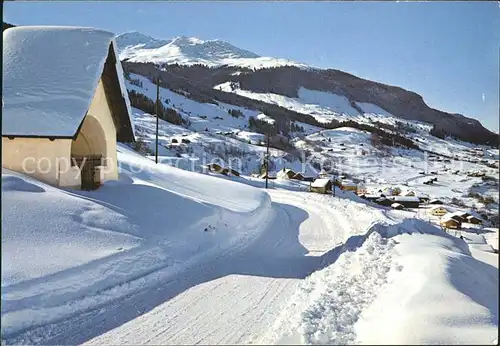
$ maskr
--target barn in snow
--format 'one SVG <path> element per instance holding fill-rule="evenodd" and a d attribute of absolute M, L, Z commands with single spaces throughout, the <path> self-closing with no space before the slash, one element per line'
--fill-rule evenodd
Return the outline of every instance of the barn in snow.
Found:
<path fill-rule="evenodd" d="M 3 96 L 2 129 L 2 167 L 25 173 L 45 182 L 56 186 L 89 189 L 94 189 L 105 181 L 118 179 L 117 154 L 117 142 L 134 142 L 134 126 L 127 92 L 113 34 L 109 32 L 91 28 L 42 26 L 13 27 L 3 32 Z"/>

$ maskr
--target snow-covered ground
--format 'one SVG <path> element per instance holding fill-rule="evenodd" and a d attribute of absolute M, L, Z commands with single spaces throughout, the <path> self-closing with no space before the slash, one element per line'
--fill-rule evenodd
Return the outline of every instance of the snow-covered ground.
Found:
<path fill-rule="evenodd" d="M 109 182 L 96 192 L 80 192 L 60 190 L 13 172 L 3 171 L 2 178 L 3 233 L 2 240 L 2 334 L 8 335 L 36 325 L 48 323 L 142 289 L 146 281 L 155 282 L 211 251 L 219 252 L 244 238 L 252 237 L 259 233 L 273 213 L 268 195 L 261 191 L 246 185 L 181 170 L 165 165 L 155 166 L 153 162 L 122 146 L 118 155 L 122 170 L 120 182 Z"/>
<path fill-rule="evenodd" d="M 358 234 L 383 215 L 380 211 L 367 212 L 354 226 L 340 210 L 353 215 L 361 212 L 364 207 L 347 199 L 334 200 L 332 205 L 323 203 L 332 198 L 307 194 L 295 196 L 286 191 L 272 191 L 271 198 L 264 191 L 247 185 L 154 163 L 121 145 L 118 155 L 121 171 L 120 181 L 107 183 L 95 192 L 61 190 L 5 169 L 2 174 L 3 204 L 2 222 L 4 226 L 2 261 L 2 336 L 10 343 L 42 343 L 81 342 L 113 328 L 163 303 L 176 308 L 177 301 L 196 288 L 209 289 L 220 278 L 231 295 L 237 286 L 242 299 L 248 296 L 249 287 L 260 287 L 259 293 L 247 302 L 247 307 L 258 302 L 266 287 L 279 290 L 284 284 L 291 294 L 297 282 L 323 264 L 325 252 L 341 243 L 352 234 Z M 110 322 L 89 329 L 85 324 L 103 317 Z M 135 300 L 134 309 L 124 308 L 123 301 Z M 200 301 L 199 312 L 205 311 L 208 299 Z M 286 295 L 275 299 L 279 307 L 285 301 Z M 249 285 L 239 283 L 241 276 L 248 277 Z M 262 315 L 263 311 L 256 311 L 253 317 Z M 183 323 L 184 319 L 174 319 L 177 323 Z M 305 210 L 298 206 L 310 204 Z M 235 316 L 228 316 L 228 321 L 233 321 Z M 194 336 L 186 334 L 186 340 Z M 222 293 L 224 289 L 212 291 Z"/>
<path fill-rule="evenodd" d="M 407 219 L 400 223 L 378 228 L 350 245 L 349 251 L 341 255 L 335 264 L 314 273 L 301 284 L 294 297 L 268 333 L 260 341 L 264 343 L 301 344 L 494 344 L 498 331 L 498 272 L 496 268 L 473 257 L 465 241 L 447 234 L 428 224 L 417 220 Z"/>
<path fill-rule="evenodd" d="M 119 159 L 121 170 L 120 182 L 109 182 L 95 192 L 79 192 L 54 188 L 16 173 L 4 170 L 2 176 L 3 203 L 2 272 L 2 338 L 6 343 L 53 344 L 147 344 L 296 343 L 468 343 L 490 343 L 496 337 L 498 322 L 498 271 L 485 261 L 484 248 L 468 246 L 467 241 L 446 233 L 424 221 L 413 218 L 411 212 L 392 211 L 369 205 L 349 192 L 338 192 L 337 197 L 290 191 L 289 186 L 277 184 L 268 192 L 244 184 L 155 163 L 120 145 Z"/>

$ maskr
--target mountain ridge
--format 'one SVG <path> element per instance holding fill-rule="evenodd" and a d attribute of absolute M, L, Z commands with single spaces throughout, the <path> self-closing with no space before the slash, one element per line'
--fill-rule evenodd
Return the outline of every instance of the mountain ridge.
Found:
<path fill-rule="evenodd" d="M 310 68 L 309 66 L 286 59 L 269 57 L 264 57 L 250 51 L 237 47 L 226 41 L 217 39 L 211 40 L 203 40 L 196 37 L 178 36 L 168 40 L 157 39 L 143 34 L 137 31 L 133 31 L 120 34 L 116 36 L 116 40 L 120 53 L 120 60 L 125 60 L 138 63 L 142 63 L 153 62 L 159 64 L 166 64 L 179 63 L 185 65 L 192 65 L 201 64 L 213 67 L 231 65 L 256 69 L 278 66 L 298 66 L 304 68 Z"/>
<path fill-rule="evenodd" d="M 402 88 L 359 78 L 342 71 L 332 69 L 324 70 L 305 70 L 292 66 L 285 66 L 259 69 L 255 70 L 233 66 L 210 67 L 202 65 L 165 64 L 157 65 L 153 63 L 136 63 L 128 61 L 122 61 L 124 70 L 151 78 L 159 73 L 164 81 L 168 82 L 168 87 L 172 90 L 181 89 L 193 95 L 200 94 L 204 95 L 199 99 L 209 100 L 204 102 L 209 102 L 221 100 L 221 91 L 212 89 L 217 85 L 228 82 L 237 84 L 240 89 L 262 94 L 272 94 L 283 95 L 290 98 L 298 98 L 298 91 L 301 87 L 311 90 L 323 91 L 344 96 L 352 102 L 364 102 L 371 103 L 402 119 L 421 121 L 434 125 L 433 135 L 443 138 L 448 135 L 469 142 L 479 144 L 498 145 L 498 135 L 483 127 L 478 120 L 461 115 L 448 113 L 434 109 L 428 106 L 420 95 Z M 231 100 L 224 98 L 225 102 L 248 107 L 249 103 L 242 101 L 245 97 L 229 92 L 224 92 Z"/>
<path fill-rule="evenodd" d="M 368 102 L 375 104 L 401 118 L 411 120 L 425 121 L 435 126 L 434 134 L 442 136 L 450 135 L 468 141 L 480 144 L 486 143 L 498 145 L 498 135 L 486 128 L 476 119 L 468 117 L 458 113 L 450 113 L 433 108 L 427 105 L 422 96 L 412 91 L 399 87 L 358 77 L 352 74 L 331 68 L 323 69 L 297 63 L 290 60 L 281 61 L 275 64 L 270 59 L 268 64 L 256 66 L 240 64 L 239 59 L 256 59 L 263 58 L 254 53 L 254 58 L 235 53 L 230 60 L 221 59 L 222 53 L 214 52 L 212 57 L 207 55 L 200 56 L 192 55 L 195 59 L 159 58 L 148 59 L 145 54 L 140 57 L 127 51 L 123 56 L 120 52 L 120 59 L 137 63 L 146 63 L 151 62 L 163 65 L 177 63 L 181 65 L 205 65 L 212 69 L 228 65 L 238 67 L 242 69 L 248 67 L 254 71 L 242 73 L 237 73 L 227 77 L 229 81 L 238 82 L 242 89 L 262 93 L 274 93 L 291 97 L 297 97 L 297 92 L 301 86 L 314 90 L 327 91 L 348 97 L 351 101 Z M 191 40 L 200 40 L 189 46 L 194 47 L 216 41 L 206 41 L 195 38 L 185 38 Z M 241 49 L 219 39 L 218 42 L 224 42 L 225 48 L 237 50 Z M 188 55 L 189 50 L 182 48 Z M 116 40 L 124 37 L 120 34 Z M 212 47 L 215 51 L 218 47 Z M 197 52 L 195 47 L 192 51 Z"/>

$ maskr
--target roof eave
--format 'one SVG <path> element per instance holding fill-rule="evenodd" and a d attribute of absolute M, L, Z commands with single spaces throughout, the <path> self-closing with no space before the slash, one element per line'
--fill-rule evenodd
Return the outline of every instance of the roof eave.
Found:
<path fill-rule="evenodd" d="M 31 135 L 13 134 L 2 134 L 2 137 L 10 138 L 14 139 L 15 138 L 22 138 L 41 139 L 47 139 L 51 140 L 56 139 L 74 139 L 74 136 L 70 136 L 52 135 L 35 135 L 29 134 Z"/>

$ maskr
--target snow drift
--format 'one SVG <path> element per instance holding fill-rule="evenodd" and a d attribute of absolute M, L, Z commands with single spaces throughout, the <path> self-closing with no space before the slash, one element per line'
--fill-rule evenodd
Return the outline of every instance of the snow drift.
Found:
<path fill-rule="evenodd" d="M 98 190 L 92 192 L 61 190 L 14 172 L 2 170 L 2 222 L 3 226 L 2 247 L 2 336 L 8 337 L 27 329 L 63 319 L 76 313 L 108 303 L 118 298 L 165 280 L 169 275 L 238 243 L 251 241 L 273 216 L 269 195 L 250 186 L 178 169 L 165 165 L 157 165 L 124 146 L 120 146 L 118 156 L 122 169 L 120 181 L 108 182 Z"/>
<path fill-rule="evenodd" d="M 363 237 L 352 237 L 346 243 L 344 253 L 330 266 L 314 273 L 304 281 L 291 303 L 263 341 L 284 344 L 296 343 L 319 344 L 493 344 L 498 332 L 498 269 L 472 257 L 467 244 L 462 240 L 447 234 L 424 221 L 407 219 L 402 222 L 390 225 L 375 224 Z"/>

